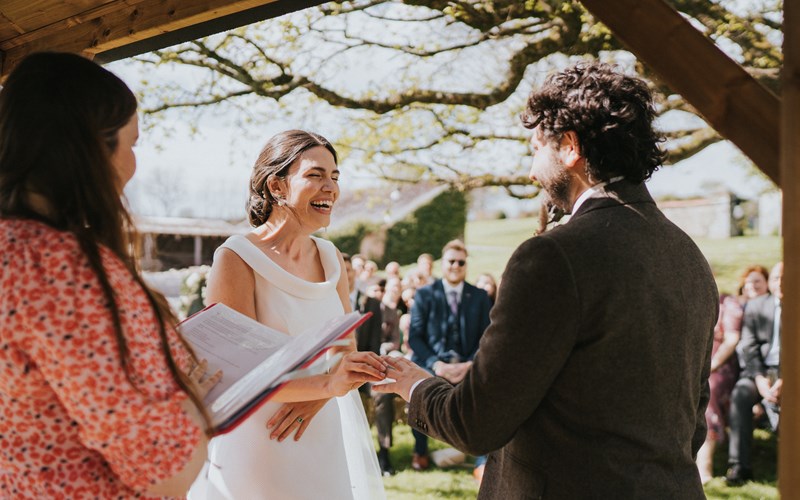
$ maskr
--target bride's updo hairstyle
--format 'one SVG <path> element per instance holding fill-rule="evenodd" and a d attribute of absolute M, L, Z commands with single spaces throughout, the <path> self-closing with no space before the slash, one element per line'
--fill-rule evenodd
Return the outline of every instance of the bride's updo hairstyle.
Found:
<path fill-rule="evenodd" d="M 338 163 L 337 154 L 334 148 L 328 140 L 317 134 L 300 130 L 289 130 L 278 134 L 269 139 L 256 160 L 250 180 L 249 199 L 247 203 L 247 211 L 250 224 L 255 228 L 267 222 L 274 205 L 278 204 L 280 200 L 269 191 L 268 182 L 271 176 L 284 180 L 287 176 L 291 167 L 305 151 L 318 146 L 326 148 L 333 156 L 334 162 Z"/>

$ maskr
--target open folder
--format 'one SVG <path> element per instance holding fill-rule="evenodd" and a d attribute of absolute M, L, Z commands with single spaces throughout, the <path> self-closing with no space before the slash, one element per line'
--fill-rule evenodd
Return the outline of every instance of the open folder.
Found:
<path fill-rule="evenodd" d="M 323 373 L 338 362 L 342 355 L 322 356 L 329 348 L 350 343 L 344 338 L 371 315 L 354 312 L 333 318 L 313 329 L 292 337 L 268 327 L 218 302 L 180 322 L 178 329 L 195 351 L 198 359 L 207 359 L 209 373 L 223 370 L 222 380 L 207 394 L 204 401 L 217 434 L 229 432 L 264 403 L 287 381 Z"/>

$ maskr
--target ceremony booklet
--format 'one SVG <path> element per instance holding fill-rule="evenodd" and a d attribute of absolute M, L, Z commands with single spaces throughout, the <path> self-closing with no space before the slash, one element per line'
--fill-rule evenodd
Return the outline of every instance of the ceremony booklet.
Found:
<path fill-rule="evenodd" d="M 345 337 L 371 315 L 354 312 L 333 318 L 313 329 L 292 337 L 268 327 L 220 303 L 216 303 L 196 313 L 179 324 L 178 329 L 194 350 L 199 359 L 206 359 L 208 364 L 207 373 L 212 374 L 219 370 L 223 372 L 222 380 L 208 393 L 204 400 L 217 434 L 226 434 L 263 404 L 287 381 L 323 373 L 338 362 L 342 355 L 322 356 L 330 347 L 349 344 Z"/>

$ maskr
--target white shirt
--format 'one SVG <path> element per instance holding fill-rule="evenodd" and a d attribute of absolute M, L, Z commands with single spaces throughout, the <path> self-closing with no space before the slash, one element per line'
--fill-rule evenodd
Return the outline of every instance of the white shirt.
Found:
<path fill-rule="evenodd" d="M 455 286 L 451 285 L 446 279 L 442 279 L 442 283 L 447 300 L 449 306 L 449 299 L 451 295 L 451 290 L 456 292 L 457 303 L 461 304 L 460 303 L 463 292 L 464 286 L 464 280 Z"/>
<path fill-rule="evenodd" d="M 764 362 L 768 367 L 780 366 L 780 329 L 782 305 L 780 299 L 774 298 L 775 306 L 775 315 L 773 323 L 773 333 L 771 345 Z"/>
<path fill-rule="evenodd" d="M 571 214 L 575 214 L 581 205 L 589 198 L 594 194 L 600 191 L 600 189 L 606 186 L 606 185 L 618 182 L 624 179 L 624 176 L 619 176 L 609 179 L 609 181 L 596 184 L 590 187 L 581 194 L 575 202 L 571 210 Z"/>

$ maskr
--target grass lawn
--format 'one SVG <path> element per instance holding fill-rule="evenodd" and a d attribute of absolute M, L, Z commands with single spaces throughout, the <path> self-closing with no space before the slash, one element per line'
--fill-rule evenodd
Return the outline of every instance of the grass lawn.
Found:
<path fill-rule="evenodd" d="M 383 478 L 388 500 L 470 499 L 477 497 L 478 486 L 472 475 L 472 464 L 475 457 L 469 457 L 467 463 L 457 467 L 442 469 L 433 466 L 428 471 L 418 472 L 411 469 L 411 457 L 413 450 L 413 437 L 408 426 L 404 424 L 396 424 L 394 428 L 394 444 L 390 452 L 392 463 L 397 472 L 394 476 Z M 776 486 L 776 472 L 777 440 L 775 435 L 762 430 L 756 430 L 753 450 L 754 472 L 759 481 L 747 483 L 741 487 L 733 488 L 726 486 L 724 480 L 727 458 L 727 446 L 718 447 L 715 459 L 715 478 L 704 488 L 708 499 L 739 499 L 744 500 L 775 499 L 779 498 Z M 449 445 L 430 439 L 430 450 L 434 450 L 448 447 Z"/>
<path fill-rule="evenodd" d="M 391 457 L 398 474 L 384 480 L 389 500 L 400 500 L 455 498 L 476 498 L 477 486 L 472 476 L 470 464 L 450 469 L 433 468 L 425 472 L 414 472 L 410 466 L 414 440 L 407 425 L 397 425 L 394 431 L 395 443 L 391 451 Z M 474 282 L 476 276 L 483 272 L 491 272 L 497 279 L 501 276 L 506 264 L 514 249 L 532 235 L 539 222 L 534 219 L 508 219 L 504 220 L 476 221 L 467 224 L 465 239 L 470 252 L 468 272 L 468 279 Z M 742 269 L 751 264 L 760 264 L 769 268 L 782 257 L 781 239 L 777 237 L 740 237 L 721 240 L 697 239 L 698 245 L 711 264 L 721 291 L 734 293 Z M 773 434 L 758 430 L 755 437 L 754 450 L 754 473 L 760 482 L 751 482 L 739 488 L 728 488 L 723 480 L 727 459 L 727 449 L 725 445 L 718 447 L 715 459 L 715 478 L 705 488 L 706 495 L 712 499 L 778 499 L 776 484 L 777 439 Z M 431 439 L 431 450 L 448 446 Z M 433 268 L 438 276 L 440 268 L 438 262 Z"/>
<path fill-rule="evenodd" d="M 475 277 L 483 272 L 491 272 L 497 279 L 501 276 L 507 262 L 515 248 L 521 243 L 532 236 L 538 225 L 538 220 L 527 218 L 521 219 L 487 220 L 468 222 L 466 229 L 465 241 L 470 252 L 468 272 L 468 280 L 474 281 Z M 780 237 L 741 237 L 725 239 L 695 239 L 696 243 L 712 265 L 720 291 L 730 293 L 736 292 L 740 275 L 744 268 L 752 264 L 760 264 L 770 268 L 782 258 L 782 241 Z M 438 263 L 434 267 L 435 273 L 440 270 Z"/>

